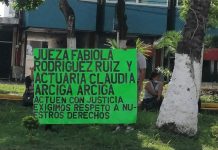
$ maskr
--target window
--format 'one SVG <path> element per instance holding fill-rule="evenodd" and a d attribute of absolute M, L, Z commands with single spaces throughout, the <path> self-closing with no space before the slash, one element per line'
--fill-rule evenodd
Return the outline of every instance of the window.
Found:
<path fill-rule="evenodd" d="M 97 2 L 97 0 L 79 0 L 82 1 L 93 2 Z"/>
<path fill-rule="evenodd" d="M 162 6 L 167 7 L 168 5 L 168 0 L 125 0 L 126 4 L 140 5 L 144 5 L 157 6 Z M 117 3 L 117 0 L 106 0 L 107 3 Z M 80 0 L 82 1 L 93 2 L 97 2 L 97 0 Z M 179 0 L 181 1 L 183 0 Z"/>
<path fill-rule="evenodd" d="M 168 0 L 125 0 L 126 4 L 132 4 L 139 5 L 143 5 L 158 6 L 168 6 Z M 116 0 L 105 0 L 110 3 L 111 1 L 111 3 L 115 3 L 118 1 Z"/>
<path fill-rule="evenodd" d="M 166 6 L 168 6 L 168 0 L 138 0 L 139 3 L 143 4 L 147 4 L 150 5 L 148 4 L 153 5 Z"/>

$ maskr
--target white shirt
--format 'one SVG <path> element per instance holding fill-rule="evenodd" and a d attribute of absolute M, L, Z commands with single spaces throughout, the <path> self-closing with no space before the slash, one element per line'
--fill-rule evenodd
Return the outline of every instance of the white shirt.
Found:
<path fill-rule="evenodd" d="M 153 81 L 155 85 L 155 88 L 152 82 L 150 81 L 146 84 L 150 84 L 151 88 L 151 89 L 154 93 L 158 92 L 159 87 L 161 83 L 162 82 L 157 81 Z M 145 89 L 144 99 L 152 98 L 155 97 L 151 94 Z"/>
<path fill-rule="evenodd" d="M 145 57 L 141 52 L 137 52 L 137 66 L 138 74 L 138 78 L 139 80 L 140 70 L 145 69 L 146 69 L 146 61 Z"/>

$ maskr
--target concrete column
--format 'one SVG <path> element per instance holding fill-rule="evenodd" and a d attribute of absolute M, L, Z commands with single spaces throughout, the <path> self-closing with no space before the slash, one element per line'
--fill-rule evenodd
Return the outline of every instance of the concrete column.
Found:
<path fill-rule="evenodd" d="M 57 41 L 58 40 L 54 38 L 50 38 L 52 39 L 49 39 L 48 44 L 48 48 L 58 48 L 59 47 Z"/>
<path fill-rule="evenodd" d="M 11 66 L 14 66 L 15 64 L 15 56 L 16 46 L 16 42 L 17 36 L 16 38 L 17 32 L 17 30 L 15 26 L 13 29 L 13 34 L 12 47 L 12 51 L 11 62 Z"/>
<path fill-rule="evenodd" d="M 76 38 L 67 38 L 67 48 L 69 48 L 76 49 Z"/>

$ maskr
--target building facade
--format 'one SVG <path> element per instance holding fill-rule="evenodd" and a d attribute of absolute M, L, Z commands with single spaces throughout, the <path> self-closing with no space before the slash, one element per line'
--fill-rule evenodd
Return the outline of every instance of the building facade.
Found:
<path fill-rule="evenodd" d="M 21 55 L 23 56 L 25 55 L 20 53 L 22 52 L 18 50 L 20 46 L 19 47 L 18 39 L 17 41 L 19 34 L 18 27 L 19 23 L 19 19 L 15 17 L 15 11 L 10 6 L 8 7 L 1 3 L 0 4 L 0 79 L 7 79 L 5 80 L 12 78 L 12 76 L 18 78 L 22 78 L 22 72 L 23 67 L 14 67 L 16 66 L 20 66 L 20 61 Z M 15 74 L 12 74 L 12 69 L 16 70 Z"/>
<path fill-rule="evenodd" d="M 107 38 L 111 38 L 116 39 L 117 34 L 116 33 L 115 27 L 117 23 L 116 18 L 115 10 L 116 0 L 106 0 L 104 7 L 103 16 L 101 21 L 102 31 L 100 32 L 98 31 L 97 8 L 98 5 L 97 0 L 69 0 L 70 5 L 74 10 L 76 21 L 75 21 L 77 48 L 106 48 L 105 44 Z M 59 0 L 46 0 L 45 3 L 36 10 L 25 13 L 25 24 L 27 43 L 28 47 L 31 49 L 38 47 L 44 47 L 53 48 L 66 47 L 66 24 L 63 16 L 59 8 Z M 153 43 L 154 40 L 158 38 L 164 33 L 166 32 L 167 22 L 168 0 L 155 0 L 151 1 L 143 0 L 127 0 L 126 3 L 126 13 L 127 17 L 128 33 L 127 37 L 140 37 L 144 40 L 149 43 Z M 155 60 L 156 56 L 152 58 L 148 58 L 148 66 L 150 71 L 152 68 L 152 63 L 153 61 L 153 68 L 163 61 Z M 32 63 L 27 63 L 25 71 L 26 69 L 26 75 L 28 75 L 28 64 Z M 31 56 L 27 56 L 27 62 L 31 59 Z M 156 54 L 161 57 L 161 51 Z"/>
<path fill-rule="evenodd" d="M 64 17 L 59 8 L 59 0 L 45 0 L 45 2 L 35 10 L 31 11 L 25 12 L 22 19 L 22 34 L 18 41 L 13 44 L 12 49 L 16 49 L 16 46 L 19 47 L 19 53 L 15 54 L 12 54 L 13 58 L 11 61 L 11 66 L 23 68 L 23 75 L 26 76 L 30 74 L 29 68 L 33 66 L 33 59 L 32 52 L 34 48 L 59 48 L 67 46 L 67 32 L 66 30 L 67 26 Z M 77 48 L 106 48 L 106 39 L 108 38 L 117 39 L 116 27 L 117 23 L 115 11 L 117 0 L 101 0 L 105 2 L 101 12 L 101 19 L 99 22 L 98 0 L 67 0 L 73 9 L 75 14 L 75 21 Z M 160 37 L 167 31 L 169 22 L 168 21 L 168 12 L 170 4 L 170 0 L 125 0 L 126 4 L 126 9 L 128 32 L 127 37 L 139 37 L 147 43 L 152 44 L 154 40 L 158 39 Z M 159 51 L 154 51 L 152 57 L 147 59 L 148 73 L 154 68 L 158 66 L 169 65 L 173 66 L 174 58 L 164 59 L 164 49 Z M 174 17 L 176 30 L 182 30 L 184 23 L 179 17 L 179 7 L 181 0 L 176 1 L 176 12 Z M 218 30 L 215 30 L 210 32 L 216 34 Z"/>

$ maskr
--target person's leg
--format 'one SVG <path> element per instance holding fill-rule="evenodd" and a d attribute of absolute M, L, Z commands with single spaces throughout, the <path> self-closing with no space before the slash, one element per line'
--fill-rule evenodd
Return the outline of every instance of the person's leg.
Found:
<path fill-rule="evenodd" d="M 142 103 L 141 104 L 140 110 L 142 111 L 147 110 L 146 105 L 146 99 L 143 99 Z"/>
<path fill-rule="evenodd" d="M 52 130 L 52 125 L 48 124 L 46 125 L 45 126 L 45 130 L 47 131 L 48 130 Z"/>
<path fill-rule="evenodd" d="M 120 124 L 117 126 L 116 127 L 113 131 L 113 132 L 117 132 L 125 128 L 124 124 Z"/>
<path fill-rule="evenodd" d="M 161 99 L 162 94 L 163 90 L 163 84 L 161 84 L 163 83 L 159 84 L 158 91 L 158 95 L 157 100 Z"/>
<path fill-rule="evenodd" d="M 131 124 L 127 125 L 126 129 L 126 133 L 130 132 L 131 131 L 135 130 L 133 126 L 134 125 L 129 125 Z"/>
<path fill-rule="evenodd" d="M 162 91 L 163 93 L 163 84 L 160 84 L 158 88 L 158 92 L 157 103 L 157 109 L 159 110 L 163 100 Z"/>
<path fill-rule="evenodd" d="M 45 125 L 45 131 L 49 131 L 58 133 L 58 130 L 52 127 L 54 126 L 50 124 L 46 124 L 48 125 Z"/>

